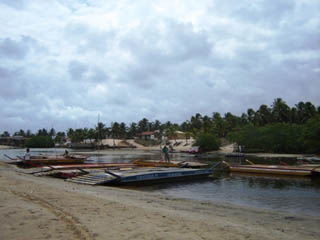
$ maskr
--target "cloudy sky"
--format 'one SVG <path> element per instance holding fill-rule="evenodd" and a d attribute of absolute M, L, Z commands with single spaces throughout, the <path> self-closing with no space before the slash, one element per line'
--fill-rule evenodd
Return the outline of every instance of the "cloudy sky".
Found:
<path fill-rule="evenodd" d="M 310 101 L 318 107 L 320 103 L 320 0 L 161 0 L 116 0 L 0 0 L 0 132 L 44 128 L 63 130 L 69 128 L 94 127 L 100 114 L 100 120 L 108 125 L 113 121 L 130 123 L 138 121 L 145 117 L 151 121 L 157 119 L 163 122 L 170 121 L 180 123 L 199 113 L 211 116 L 213 112 L 240 114 L 251 108 L 256 109 L 262 104 L 271 105 L 275 98 L 282 97 L 291 107 L 300 101 Z"/>

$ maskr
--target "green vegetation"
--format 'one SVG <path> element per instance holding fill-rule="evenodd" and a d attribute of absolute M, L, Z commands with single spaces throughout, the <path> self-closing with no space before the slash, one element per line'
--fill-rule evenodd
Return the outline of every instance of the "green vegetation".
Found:
<path fill-rule="evenodd" d="M 276 99 L 273 105 L 270 109 L 263 105 L 257 112 L 253 112 L 251 120 L 246 124 L 228 133 L 228 139 L 233 142 L 237 142 L 238 144 L 243 146 L 243 150 L 247 152 L 259 151 L 277 153 L 320 153 L 320 112 L 310 103 L 305 103 L 301 102 L 297 104 L 295 108 L 290 109 L 281 99 Z"/>
<path fill-rule="evenodd" d="M 83 128 L 75 129 L 69 128 L 66 133 L 62 132 L 56 133 L 53 128 L 49 132 L 45 129 L 40 129 L 36 134 L 32 134 L 30 130 L 25 132 L 21 130 L 13 134 L 29 138 L 35 136 L 49 136 L 53 138 L 56 143 L 63 143 L 67 137 L 76 143 L 88 139 L 95 141 L 106 138 L 121 139 L 126 139 L 135 137 L 139 134 L 146 131 L 158 131 L 158 136 L 166 136 L 172 139 L 176 139 L 175 131 L 179 130 L 186 133 L 186 141 L 191 136 L 195 136 L 199 142 L 211 142 L 212 146 L 204 147 L 204 149 L 213 150 L 219 142 L 213 141 L 213 137 L 217 139 L 227 139 L 231 142 L 235 142 L 241 145 L 245 151 L 258 151 L 282 153 L 320 153 L 320 107 L 315 107 L 311 102 L 300 102 L 293 107 L 289 107 L 281 98 L 276 98 L 270 107 L 264 104 L 256 110 L 249 108 L 246 113 L 242 113 L 240 117 L 228 112 L 223 115 L 217 112 L 213 112 L 211 116 L 201 114 L 197 113 L 188 120 L 180 124 L 168 122 L 162 123 L 158 120 L 151 122 L 145 118 L 136 123 L 132 122 L 128 126 L 124 123 L 112 122 L 109 127 L 103 123 L 99 122 L 95 128 Z M 6 136 L 11 135 L 5 131 L 0 136 Z"/>
<path fill-rule="evenodd" d="M 49 148 L 54 147 L 54 143 L 50 136 L 34 136 L 26 140 L 25 146 L 27 147 L 34 148 Z"/>
<path fill-rule="evenodd" d="M 201 151 L 203 152 L 210 151 L 218 150 L 220 146 L 220 139 L 215 135 L 211 133 L 200 132 L 196 137 L 195 141 L 194 146 L 199 146 Z"/>

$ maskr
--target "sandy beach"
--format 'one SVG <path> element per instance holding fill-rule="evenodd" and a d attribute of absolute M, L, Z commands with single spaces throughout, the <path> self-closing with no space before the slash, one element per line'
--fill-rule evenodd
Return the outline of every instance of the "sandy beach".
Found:
<path fill-rule="evenodd" d="M 279 212 L 275 209 L 274 211 L 201 201 L 174 198 L 158 194 L 113 187 L 79 185 L 58 179 L 43 177 L 37 177 L 18 172 L 14 166 L 0 162 L 0 239 L 117 239 L 318 239 L 319 235 L 320 218 Z"/>

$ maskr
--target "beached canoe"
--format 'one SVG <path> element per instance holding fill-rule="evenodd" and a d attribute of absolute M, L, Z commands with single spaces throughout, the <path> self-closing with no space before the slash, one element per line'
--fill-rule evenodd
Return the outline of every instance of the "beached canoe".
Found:
<path fill-rule="evenodd" d="M 23 157 L 17 157 L 21 160 L 17 163 L 20 164 L 24 164 L 28 166 L 44 165 L 48 165 L 67 164 L 82 164 L 88 157 L 89 156 L 79 155 L 75 155 L 63 156 L 59 155 L 55 156 L 44 156 L 40 155 L 42 156 L 31 156 L 30 160 L 24 160 Z"/>
<path fill-rule="evenodd" d="M 255 173 L 260 174 L 267 174 L 295 176 L 311 176 L 320 175 L 320 168 L 316 167 L 304 167 L 294 166 L 272 165 L 253 164 L 249 165 L 234 165 L 232 166 L 226 163 L 226 164 L 229 168 L 231 172 Z"/>

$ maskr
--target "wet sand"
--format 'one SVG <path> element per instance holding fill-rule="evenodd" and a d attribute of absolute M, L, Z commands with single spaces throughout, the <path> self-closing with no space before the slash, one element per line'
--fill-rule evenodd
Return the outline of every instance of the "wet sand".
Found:
<path fill-rule="evenodd" d="M 219 204 L 192 200 L 173 198 L 154 193 L 142 192 L 120 188 L 101 186 L 94 187 L 74 184 L 58 179 L 43 177 L 37 177 L 17 172 L 14 166 L 0 163 L 0 239 L 117 239 L 267 239 L 318 239 L 319 235 L 320 218 L 300 215 L 296 215 L 274 211 L 243 207 L 227 204 Z"/>

